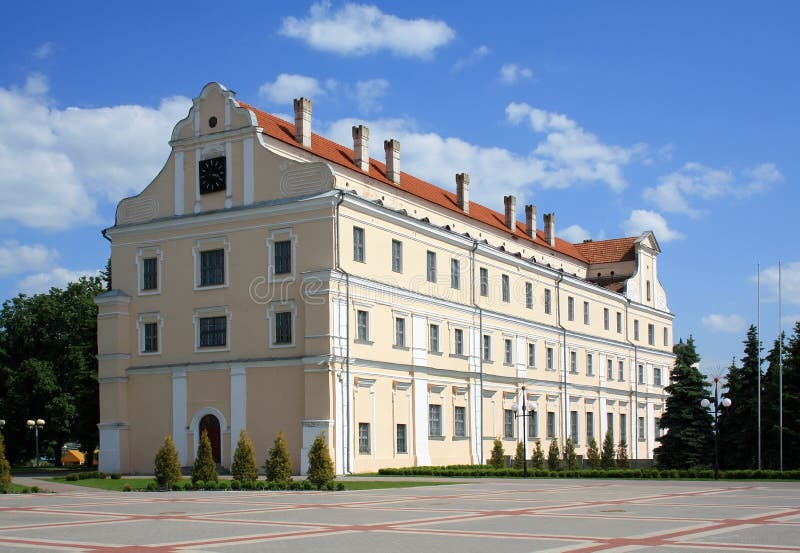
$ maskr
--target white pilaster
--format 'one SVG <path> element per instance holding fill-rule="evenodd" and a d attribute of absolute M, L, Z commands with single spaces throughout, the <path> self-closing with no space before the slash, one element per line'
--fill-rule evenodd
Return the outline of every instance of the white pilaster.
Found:
<path fill-rule="evenodd" d="M 184 152 L 179 151 L 175 153 L 174 166 L 174 211 L 175 215 L 183 215 L 184 211 L 184 204 L 185 200 L 184 193 L 184 184 L 185 180 L 184 171 Z"/>
<path fill-rule="evenodd" d="M 200 148 L 195 148 L 195 162 L 194 166 L 195 170 L 195 177 L 194 181 L 195 193 L 195 198 L 194 213 L 199 213 L 201 210 L 201 202 L 199 182 L 199 163 L 201 156 L 201 152 Z"/>
<path fill-rule="evenodd" d="M 516 343 L 515 364 L 517 377 L 523 379 L 527 377 L 527 360 L 526 341 L 524 337 L 518 336 L 516 338 Z"/>
<path fill-rule="evenodd" d="M 172 433 L 178 454 L 181 466 L 185 466 L 188 464 L 187 457 L 187 436 L 186 429 L 187 425 L 186 421 L 187 417 L 187 386 L 186 373 L 184 369 L 180 369 L 172 372 Z"/>
<path fill-rule="evenodd" d="M 471 460 L 472 464 L 481 464 L 482 437 L 481 435 L 482 405 L 482 396 L 479 382 L 472 382 L 470 385 L 469 404 L 470 408 L 468 413 L 470 424 L 471 454 L 472 456 Z"/>
<path fill-rule="evenodd" d="M 348 305 L 344 299 L 334 299 L 332 303 L 332 318 L 333 316 L 332 326 L 333 348 L 335 356 L 343 357 L 347 354 L 346 345 L 347 324 L 348 310 Z"/>
<path fill-rule="evenodd" d="M 427 366 L 428 363 L 427 358 L 427 321 L 426 317 L 417 315 L 412 315 L 412 357 L 414 366 Z"/>
<path fill-rule="evenodd" d="M 251 205 L 254 201 L 254 155 L 253 151 L 254 145 L 254 140 L 251 138 L 246 138 L 243 142 L 243 201 L 244 205 Z"/>
<path fill-rule="evenodd" d="M 646 405 L 645 423 L 647 431 L 647 457 L 651 459 L 653 458 L 653 453 L 655 437 L 654 416 L 654 406 L 652 400 L 648 398 Z"/>
<path fill-rule="evenodd" d="M 233 160 L 232 159 L 232 145 L 230 141 L 227 141 L 225 145 L 226 157 L 226 191 L 225 208 L 230 208 L 232 204 Z"/>
<path fill-rule="evenodd" d="M 600 431 L 597 441 L 599 447 L 601 447 L 607 431 L 608 431 L 607 424 L 607 407 L 606 400 L 600 396 L 599 403 L 599 416 L 600 420 L 598 422 L 597 427 Z"/>
<path fill-rule="evenodd" d="M 347 430 L 348 426 L 347 421 L 347 407 L 345 403 L 346 394 L 344 391 L 343 372 L 338 372 L 335 379 L 335 407 L 336 411 L 335 422 L 335 466 L 336 474 L 345 474 L 347 466 L 346 467 L 347 439 Z"/>
<path fill-rule="evenodd" d="M 239 437 L 240 431 L 246 428 L 246 408 L 247 402 L 246 387 L 246 369 L 244 365 L 238 363 L 232 365 L 230 369 L 230 390 L 231 396 L 230 400 L 231 426 L 231 464 L 233 460 L 233 456 Z"/>
<path fill-rule="evenodd" d="M 428 380 L 414 377 L 413 387 L 414 407 L 415 415 L 414 420 L 415 422 L 414 431 L 416 451 L 416 460 L 418 466 L 426 466 L 431 464 L 428 440 Z"/>

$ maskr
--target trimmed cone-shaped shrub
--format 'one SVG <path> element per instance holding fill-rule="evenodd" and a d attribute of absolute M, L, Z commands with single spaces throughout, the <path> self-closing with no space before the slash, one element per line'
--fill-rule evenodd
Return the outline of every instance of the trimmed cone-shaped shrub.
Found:
<path fill-rule="evenodd" d="M 278 435 L 274 441 L 273 447 L 269 450 L 264 467 L 267 481 L 274 482 L 287 482 L 291 480 L 292 469 L 291 468 L 292 464 L 288 446 L 282 431 L 279 431 Z"/>
<path fill-rule="evenodd" d="M 547 459 L 547 465 L 550 470 L 557 470 L 560 466 L 560 452 L 557 441 L 556 439 L 552 439 L 550 443 Z"/>
<path fill-rule="evenodd" d="M 594 437 L 590 437 L 588 442 L 587 451 L 587 465 L 592 469 L 596 469 L 600 467 L 601 461 L 600 454 L 597 443 Z"/>
<path fill-rule="evenodd" d="M 542 449 L 540 440 L 536 440 L 535 447 L 531 459 L 532 467 L 536 469 L 544 469 L 544 454 Z"/>
<path fill-rule="evenodd" d="M 308 481 L 315 485 L 318 490 L 335 478 L 334 467 L 324 433 L 320 432 L 315 439 L 309 451 L 308 458 L 309 464 L 307 478 Z"/>
<path fill-rule="evenodd" d="M 505 464 L 505 460 L 503 444 L 499 437 L 493 441 L 493 447 L 489 461 L 489 465 L 494 468 L 499 469 L 504 468 Z"/>
<path fill-rule="evenodd" d="M 9 488 L 11 484 L 11 476 L 10 465 L 5 455 L 4 442 L 2 434 L 0 434 L 0 491 Z"/>
<path fill-rule="evenodd" d="M 213 459 L 212 449 L 210 440 L 205 429 L 202 433 L 199 445 L 197 451 L 197 456 L 193 465 L 192 478 L 192 483 L 201 482 L 219 481 L 215 463 Z"/>
<path fill-rule="evenodd" d="M 245 430 L 241 430 L 239 440 L 235 451 L 231 470 L 233 479 L 243 482 L 253 482 L 257 480 L 258 476 L 258 469 L 253 444 Z"/>
<path fill-rule="evenodd" d="M 616 463 L 619 468 L 629 468 L 630 464 L 627 452 L 627 445 L 625 441 L 621 441 L 618 445 L 616 457 Z"/>
<path fill-rule="evenodd" d="M 577 468 L 577 457 L 572 439 L 567 437 L 563 454 L 564 461 L 565 465 L 568 470 L 573 470 Z"/>
<path fill-rule="evenodd" d="M 610 469 L 615 467 L 615 449 L 613 441 L 613 436 L 610 430 L 606 434 L 603 443 L 601 457 L 601 467 L 604 469 Z"/>
<path fill-rule="evenodd" d="M 516 448 L 516 452 L 514 462 L 514 469 L 521 469 L 524 467 L 524 463 L 526 455 L 525 454 L 525 450 L 523 442 L 519 441 L 518 440 Z"/>
<path fill-rule="evenodd" d="M 154 463 L 154 475 L 157 481 L 160 485 L 170 489 L 172 485 L 181 481 L 182 477 L 180 463 L 177 450 L 171 436 L 167 435 L 164 440 L 163 444 L 158 451 Z"/>

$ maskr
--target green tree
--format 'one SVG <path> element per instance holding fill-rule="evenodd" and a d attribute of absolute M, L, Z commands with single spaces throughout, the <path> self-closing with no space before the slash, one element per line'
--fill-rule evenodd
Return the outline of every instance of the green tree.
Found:
<path fill-rule="evenodd" d="M 154 475 L 157 480 L 168 488 L 173 484 L 181 481 L 182 477 L 180 464 L 177 450 L 171 436 L 167 435 L 162 446 L 159 449 L 156 455 L 154 463 Z"/>
<path fill-rule="evenodd" d="M 616 457 L 616 463 L 618 467 L 623 468 L 629 468 L 630 464 L 627 451 L 628 447 L 626 441 L 620 441 L 617 448 Z"/>
<path fill-rule="evenodd" d="M 4 490 L 10 487 L 12 478 L 11 477 L 10 463 L 6 460 L 4 442 L 2 433 L 0 433 L 0 490 Z"/>
<path fill-rule="evenodd" d="M 324 432 L 320 432 L 316 437 L 308 453 L 308 460 L 309 464 L 308 468 L 307 479 L 319 489 L 326 484 L 335 478 L 334 466 L 325 437 Z"/>
<path fill-rule="evenodd" d="M 762 383 L 762 405 L 761 409 L 762 423 L 762 467 L 769 469 L 778 469 L 780 465 L 780 427 L 779 423 L 780 401 L 780 374 L 781 366 L 779 355 L 783 353 L 783 367 L 787 367 L 788 361 L 787 348 L 783 334 L 781 345 L 776 338 L 766 358 L 766 369 Z M 784 385 L 784 397 L 788 387 Z M 784 425 L 788 422 L 784 420 Z"/>
<path fill-rule="evenodd" d="M 499 437 L 494 440 L 493 444 L 493 448 L 491 454 L 488 464 L 494 468 L 498 469 L 505 467 L 505 461 L 504 450 L 502 442 Z"/>
<path fill-rule="evenodd" d="M 659 467 L 679 469 L 708 464 L 712 460 L 713 449 L 712 418 L 708 410 L 701 406 L 701 401 L 708 396 L 708 382 L 697 368 L 700 358 L 696 351 L 693 339 L 691 335 L 685 343 L 681 340 L 673 349 L 676 357 L 669 384 L 665 389 L 668 394 L 664 412 L 658 425 L 667 432 L 656 440 L 661 443 L 655 450 L 655 458 Z"/>
<path fill-rule="evenodd" d="M 565 465 L 568 470 L 573 470 L 577 468 L 577 456 L 575 450 L 574 444 L 571 438 L 567 438 L 563 454 L 564 462 Z"/>
<path fill-rule="evenodd" d="M 800 320 L 795 325 L 793 334 L 789 340 L 782 368 L 783 372 L 783 406 L 784 410 L 783 423 L 783 463 L 784 469 L 800 469 Z"/>
<path fill-rule="evenodd" d="M 600 464 L 603 469 L 609 469 L 614 467 L 615 461 L 615 450 L 612 431 L 608 430 L 603 441 Z"/>
<path fill-rule="evenodd" d="M 758 403 L 757 399 L 760 349 L 757 337 L 757 328 L 751 324 L 744 342 L 744 355 L 741 360 L 741 366 L 731 363 L 721 392 L 732 401 L 731 407 L 720 409 L 719 422 L 719 452 L 720 466 L 724 468 L 753 469 L 757 466 L 758 432 L 757 428 L 758 414 Z"/>
<path fill-rule="evenodd" d="M 269 450 L 264 467 L 267 481 L 275 482 L 287 482 L 291 480 L 292 468 L 291 456 L 283 432 L 279 431 L 278 435 L 274 441 L 273 447 Z"/>
<path fill-rule="evenodd" d="M 231 472 L 234 479 L 243 482 L 247 482 L 256 481 L 258 477 L 258 468 L 253 445 L 245 429 L 240 431 L 240 435 L 235 452 L 231 468 Z"/>
<path fill-rule="evenodd" d="M 541 444 L 540 440 L 537 439 L 535 443 L 535 447 L 532 454 L 531 461 L 531 466 L 536 469 L 544 469 L 544 455 Z"/>
<path fill-rule="evenodd" d="M 550 470 L 557 470 L 560 466 L 561 462 L 560 457 L 560 452 L 557 441 L 556 439 L 552 439 L 549 448 L 547 458 L 547 465 Z"/>
<path fill-rule="evenodd" d="M 514 465 L 513 465 L 515 469 L 522 469 L 524 465 L 526 454 L 523 442 L 519 440 L 517 443 L 514 461 Z"/>
<path fill-rule="evenodd" d="M 587 462 L 588 466 L 592 469 L 596 469 L 600 467 L 601 463 L 600 453 L 598 448 L 598 444 L 593 436 L 589 438 L 587 449 Z"/>
<path fill-rule="evenodd" d="M 206 430 L 203 429 L 197 451 L 197 455 L 193 466 L 192 477 L 192 483 L 203 482 L 218 481 L 218 476 L 216 468 L 216 464 L 213 459 L 212 448 L 211 443 Z"/>

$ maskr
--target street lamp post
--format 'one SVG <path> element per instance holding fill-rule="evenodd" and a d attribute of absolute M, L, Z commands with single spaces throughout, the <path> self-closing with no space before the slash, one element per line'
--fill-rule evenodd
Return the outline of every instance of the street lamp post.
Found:
<path fill-rule="evenodd" d="M 29 419 L 26 423 L 29 430 L 33 429 L 35 433 L 36 466 L 39 467 L 39 443 L 38 436 L 39 430 L 43 428 L 46 422 L 42 419 L 31 420 Z"/>
<path fill-rule="evenodd" d="M 525 387 L 524 384 L 521 388 L 522 396 L 522 401 L 520 405 L 515 403 L 512 405 L 512 409 L 516 418 L 523 417 L 523 448 L 524 452 L 523 459 L 523 476 L 527 478 L 527 426 L 526 422 L 528 417 L 533 416 L 527 411 Z"/>
<path fill-rule="evenodd" d="M 726 397 L 724 397 L 720 400 L 718 393 L 718 384 L 719 378 L 715 376 L 714 381 L 713 402 L 711 402 L 705 397 L 701 402 L 701 406 L 706 409 L 713 404 L 714 412 L 714 479 L 718 481 L 719 466 L 718 455 L 719 443 L 718 445 L 719 438 L 718 417 L 719 411 L 721 407 L 729 407 L 732 403 L 730 399 Z"/>

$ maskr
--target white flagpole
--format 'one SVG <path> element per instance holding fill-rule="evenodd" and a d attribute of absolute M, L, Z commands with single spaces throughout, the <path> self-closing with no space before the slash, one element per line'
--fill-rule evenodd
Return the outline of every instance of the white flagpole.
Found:
<path fill-rule="evenodd" d="M 762 470 L 761 441 L 761 359 L 760 354 L 761 350 L 760 329 L 760 261 L 757 265 L 757 358 L 758 362 L 757 387 L 757 464 L 758 470 Z"/>
<path fill-rule="evenodd" d="M 779 343 L 779 456 L 780 462 L 779 464 L 781 472 L 783 469 L 783 418 L 782 401 L 783 397 L 782 378 L 782 332 L 781 277 L 781 261 L 779 261 L 778 268 L 778 307 L 779 329 L 778 339 Z"/>

